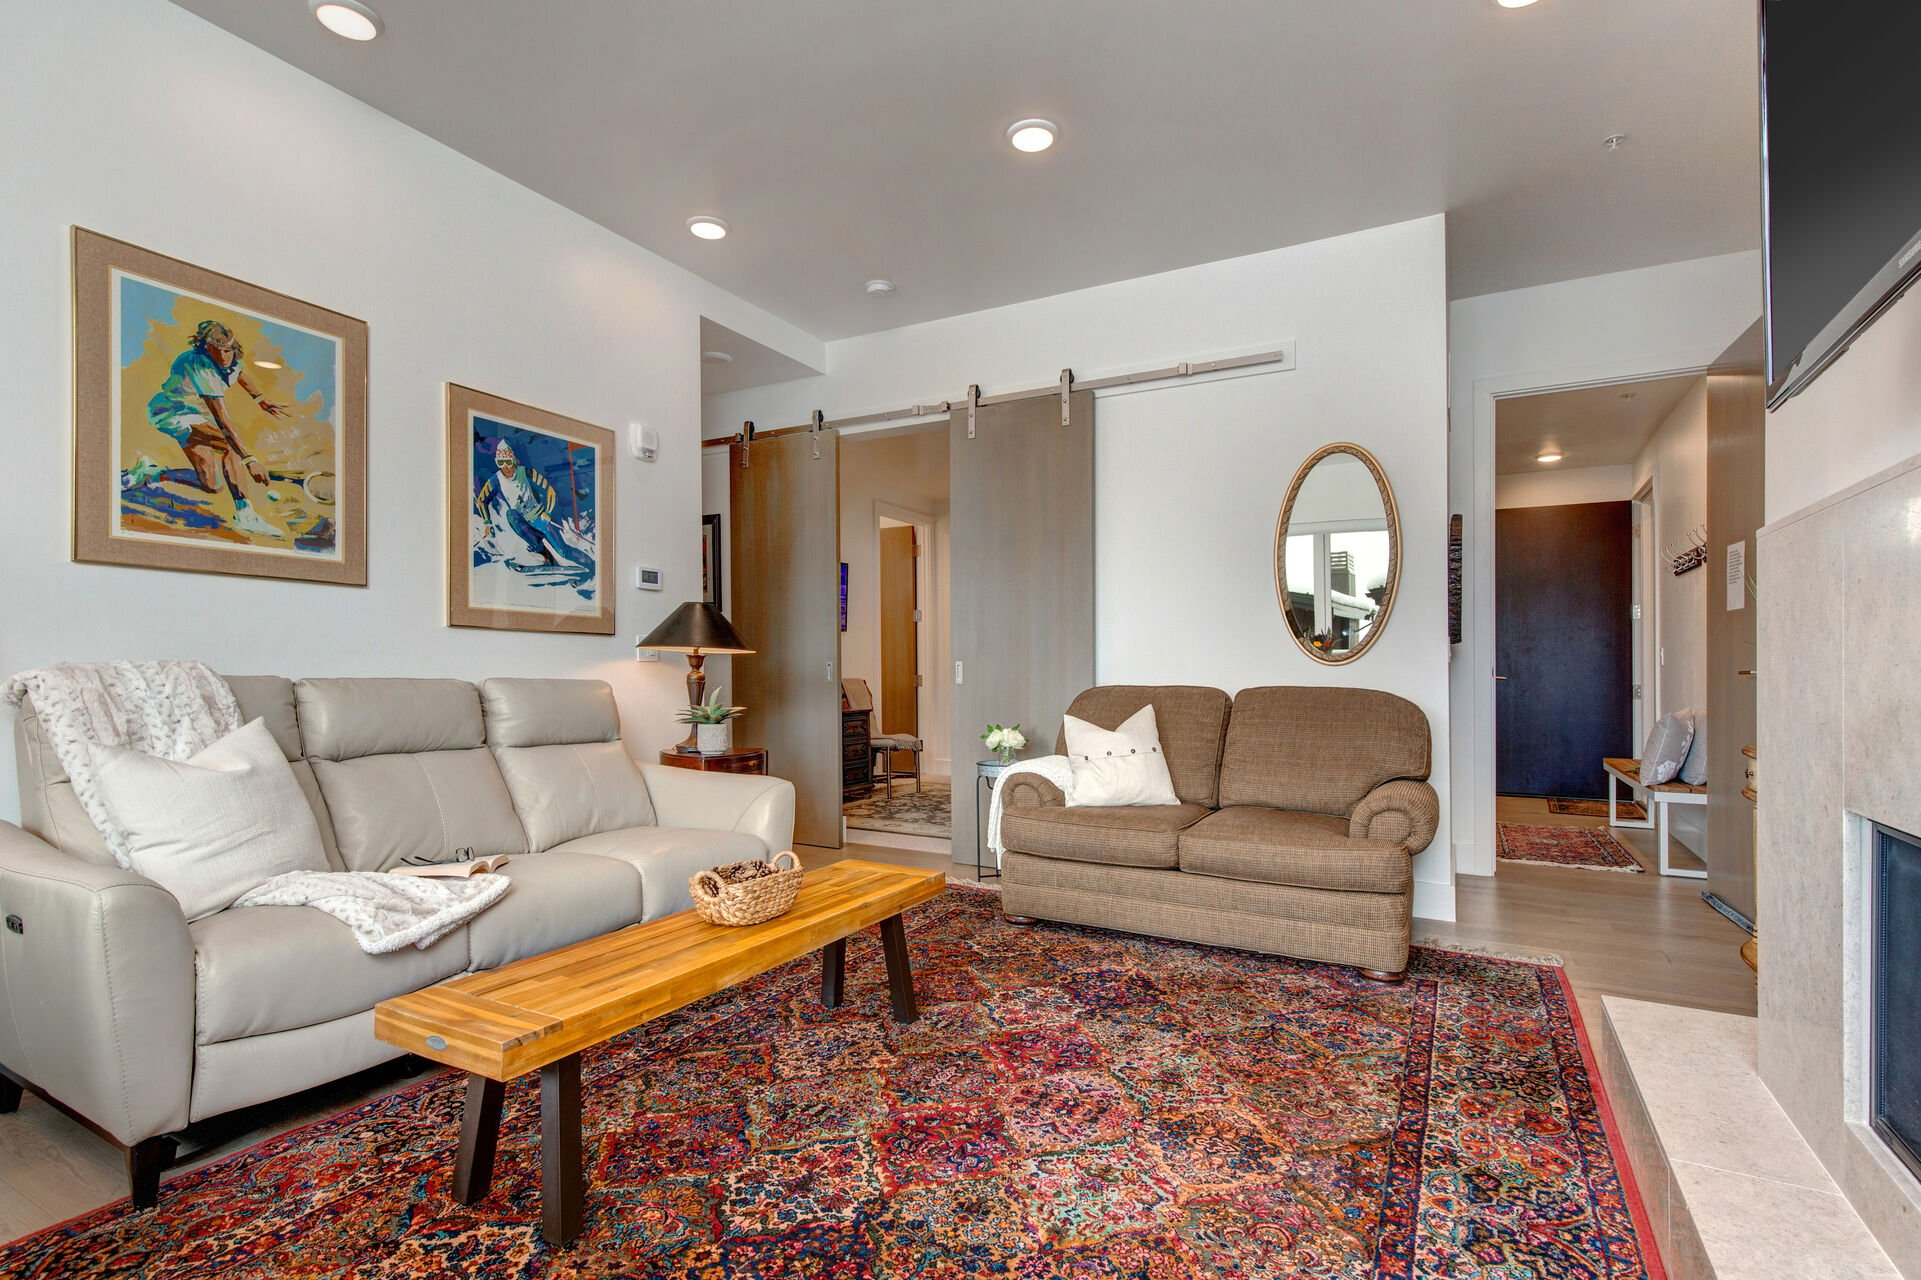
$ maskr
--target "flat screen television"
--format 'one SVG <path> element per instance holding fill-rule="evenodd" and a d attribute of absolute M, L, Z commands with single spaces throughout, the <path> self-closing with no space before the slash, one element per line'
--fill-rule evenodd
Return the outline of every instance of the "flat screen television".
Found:
<path fill-rule="evenodd" d="M 1840 355 L 1921 273 L 1921 0 L 1763 0 L 1762 20 L 1769 393 L 1771 407 L 1799 391 Z"/>

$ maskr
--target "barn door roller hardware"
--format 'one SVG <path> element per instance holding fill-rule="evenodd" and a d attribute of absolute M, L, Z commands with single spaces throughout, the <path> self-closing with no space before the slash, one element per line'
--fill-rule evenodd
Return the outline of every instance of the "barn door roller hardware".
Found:
<path fill-rule="evenodd" d="M 751 445 L 755 436 L 755 425 L 752 420 L 743 421 L 743 430 L 735 436 L 735 442 L 740 445 L 740 465 L 743 470 L 750 466 Z"/>

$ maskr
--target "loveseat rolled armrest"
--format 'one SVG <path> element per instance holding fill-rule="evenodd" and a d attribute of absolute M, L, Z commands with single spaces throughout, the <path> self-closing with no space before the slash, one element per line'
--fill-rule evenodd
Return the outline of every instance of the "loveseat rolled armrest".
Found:
<path fill-rule="evenodd" d="M 1057 785 L 1045 777 L 1034 773 L 1022 773 L 1005 780 L 1002 784 L 1006 789 L 1003 801 L 1004 808 L 1018 806 L 1065 806 L 1065 795 Z"/>
<path fill-rule="evenodd" d="M 1437 793 L 1429 783 L 1407 779 L 1398 779 L 1378 785 L 1357 803 L 1349 817 L 1349 835 L 1353 838 L 1397 841 L 1411 855 L 1421 853 L 1433 839 L 1438 826 L 1439 806 Z"/>
<path fill-rule="evenodd" d="M 793 784 L 783 779 L 757 775 L 738 775 L 681 769 L 657 764 L 639 763 L 660 826 L 736 832 L 757 836 L 772 854 L 792 848 L 794 824 L 795 794 Z"/>
<path fill-rule="evenodd" d="M 174 895 L 132 871 L 71 856 L 9 823 L 0 821 L 0 996 L 0 1066 L 129 1149 L 188 1125 L 193 1066 L 194 954 L 186 919 Z"/>

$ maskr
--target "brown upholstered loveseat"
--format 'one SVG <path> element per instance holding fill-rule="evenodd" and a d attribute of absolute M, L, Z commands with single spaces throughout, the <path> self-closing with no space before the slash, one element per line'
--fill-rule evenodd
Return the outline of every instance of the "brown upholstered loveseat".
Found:
<path fill-rule="evenodd" d="M 1066 806 L 1060 790 L 1036 774 L 1008 778 L 1002 827 L 1003 909 L 1010 917 L 1078 923 L 1354 966 L 1382 981 L 1399 980 L 1406 968 L 1411 924 L 1411 857 L 1429 845 L 1438 824 L 1438 799 L 1428 782 L 1431 731 L 1424 713 L 1408 700 L 1379 691 L 1347 688 L 1251 687 L 1232 699 L 1219 689 L 1184 686 L 1105 686 L 1079 694 L 1067 712 L 1110 730 L 1151 702 L 1179 806 L 1108 808 Z"/>

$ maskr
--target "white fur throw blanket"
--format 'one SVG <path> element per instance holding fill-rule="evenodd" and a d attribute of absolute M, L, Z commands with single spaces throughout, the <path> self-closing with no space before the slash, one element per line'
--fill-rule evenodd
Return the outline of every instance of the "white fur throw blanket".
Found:
<path fill-rule="evenodd" d="M 1072 796 L 1073 778 L 1068 756 L 1054 755 L 1015 762 L 1000 774 L 993 787 L 988 823 L 987 846 L 989 852 L 997 856 L 1003 851 L 1000 835 L 1004 806 L 1004 797 L 1009 779 L 1023 773 L 1036 774 L 1055 784 L 1065 795 Z"/>
<path fill-rule="evenodd" d="M 272 906 L 307 906 L 323 911 L 348 925 L 364 953 L 385 954 L 411 945 L 424 949 L 492 904 L 508 891 L 511 882 L 504 875 L 489 873 L 458 879 L 431 878 L 375 872 L 298 872 L 281 874 L 240 896 L 233 907 Z"/>
<path fill-rule="evenodd" d="M 85 743 L 124 747 L 176 761 L 188 759 L 241 726 L 240 710 L 228 684 L 203 663 L 181 659 L 143 662 L 65 663 L 17 674 L 6 686 L 4 700 L 16 708 L 30 695 L 44 731 L 85 812 L 100 831 L 110 852 L 123 869 L 131 868 L 126 833 L 111 818 L 98 793 L 96 776 Z"/>

